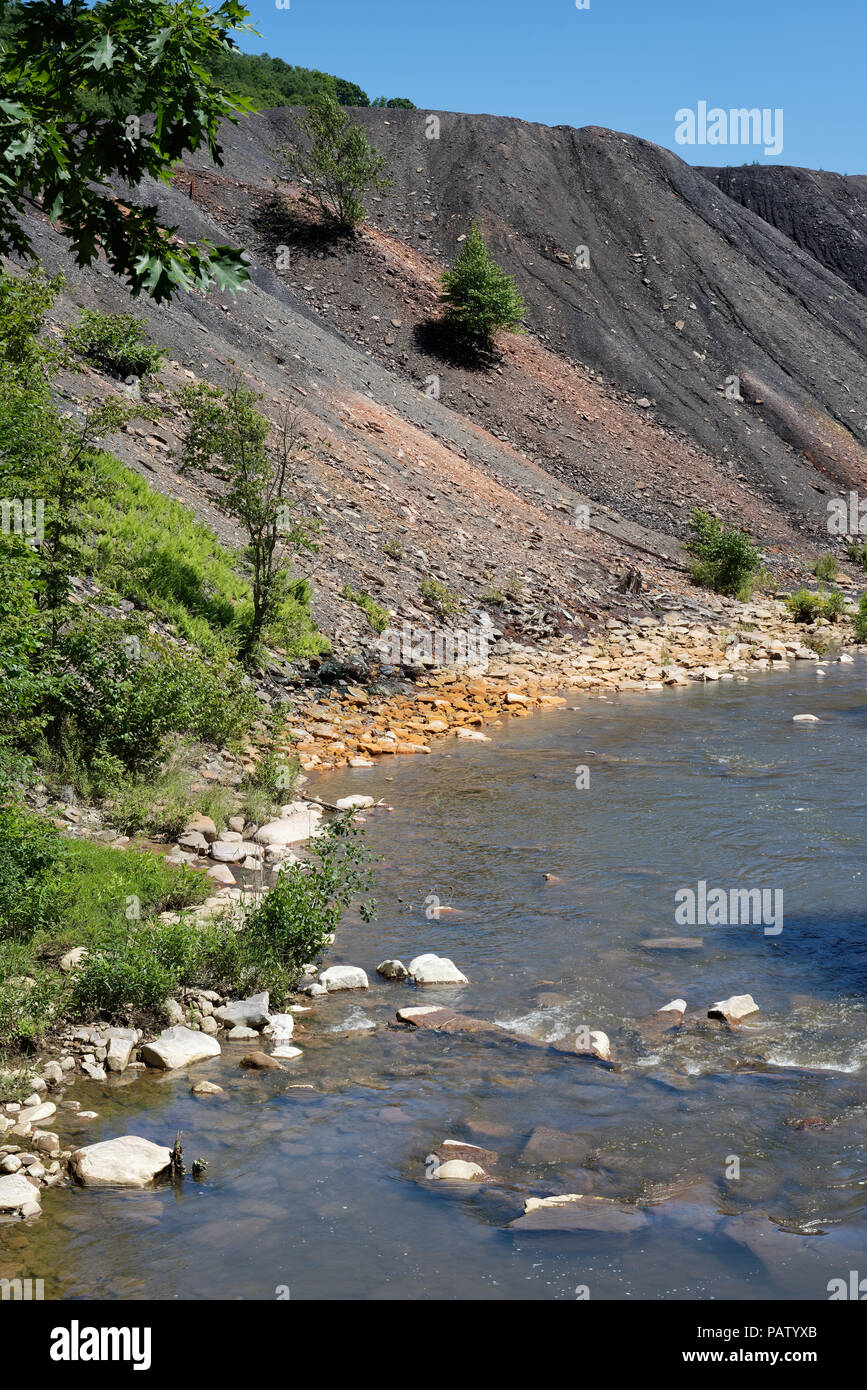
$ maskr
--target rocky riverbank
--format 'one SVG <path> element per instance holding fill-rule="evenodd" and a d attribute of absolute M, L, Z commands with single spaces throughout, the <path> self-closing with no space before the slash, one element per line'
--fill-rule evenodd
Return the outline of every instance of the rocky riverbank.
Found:
<path fill-rule="evenodd" d="M 790 670 L 793 662 L 813 662 L 821 672 L 827 660 L 851 660 L 856 649 L 851 612 L 833 626 L 819 621 L 808 626 L 793 622 L 784 604 L 773 599 L 749 604 L 713 598 L 697 616 L 681 606 L 657 618 L 641 617 L 632 622 L 608 619 L 604 636 L 583 644 L 567 638 L 552 640 L 542 648 L 504 641 L 494 645 L 484 666 L 430 671 L 417 685 L 399 682 L 399 689 L 377 693 L 344 681 L 300 702 L 277 748 L 297 755 L 305 772 L 320 772 L 343 766 L 364 767 L 385 756 L 429 754 L 440 741 L 451 737 L 485 741 L 485 729 L 539 709 L 567 705 L 562 690 L 599 692 L 656 691 L 689 683 L 748 678 L 751 672 Z"/>
<path fill-rule="evenodd" d="M 297 754 L 307 775 L 343 765 L 363 768 L 387 757 L 430 752 L 448 738 L 487 740 L 486 730 L 536 709 L 564 707 L 570 691 L 612 692 L 663 689 L 693 681 L 745 680 L 755 671 L 786 671 L 796 662 L 813 663 L 819 678 L 828 660 L 851 661 L 855 645 L 848 617 L 833 626 L 805 628 L 788 621 L 784 605 L 769 601 L 744 606 L 715 600 L 712 616 L 675 612 L 629 624 L 610 621 L 604 638 L 579 646 L 562 640 L 543 651 L 508 643 L 491 652 L 485 671 L 433 671 L 419 687 L 392 679 L 380 691 L 344 683 L 307 693 L 294 710 L 279 747 Z M 322 971 L 311 961 L 297 991 L 272 1012 L 267 995 L 232 1001 L 211 990 L 189 988 L 164 1006 L 170 1027 L 147 1039 L 137 1027 L 112 1027 L 100 1022 L 58 1030 L 47 1053 L 27 1067 L 27 1095 L 0 1097 L 0 1215 L 37 1217 L 42 1190 L 65 1180 L 90 1181 L 86 1148 L 63 1131 L 74 1121 L 75 1136 L 97 1113 L 64 1096 L 71 1082 L 105 1083 L 112 1075 L 131 1078 L 147 1069 L 176 1070 L 220 1055 L 224 1044 L 249 1044 L 237 1064 L 249 1070 L 276 1070 L 303 1055 L 304 1015 L 317 995 L 369 986 L 364 968 L 339 966 Z M 240 928 L 245 901 L 263 891 L 264 873 L 300 853 L 323 820 L 323 807 L 304 798 L 285 805 L 279 818 L 261 825 L 240 821 L 222 833 L 203 816 L 187 827 L 169 854 L 218 878 L 213 896 L 193 910 L 198 918 L 237 913 Z M 685 1018 L 680 999 L 635 1026 L 642 1047 L 685 1030 L 737 1029 L 739 1022 L 722 1007 L 734 999 Z M 506 1030 L 441 1007 L 408 1005 L 397 1011 L 396 1027 L 510 1035 Z M 384 960 L 378 970 L 384 980 L 424 983 L 466 979 L 446 957 L 423 957 L 409 964 Z M 611 1043 L 599 1028 L 567 1049 L 611 1065 Z M 253 886 L 236 882 L 236 870 L 262 870 L 262 881 Z M 368 809 L 371 798 L 349 797 L 338 807 Z M 267 749 L 251 744 L 244 756 L 252 763 Z M 73 951 L 61 964 L 73 972 L 82 958 Z M 196 1094 L 217 1094 L 220 1089 L 202 1080 Z M 137 1150 L 129 1171 L 141 1172 Z M 438 974 L 431 961 L 455 973 Z"/>

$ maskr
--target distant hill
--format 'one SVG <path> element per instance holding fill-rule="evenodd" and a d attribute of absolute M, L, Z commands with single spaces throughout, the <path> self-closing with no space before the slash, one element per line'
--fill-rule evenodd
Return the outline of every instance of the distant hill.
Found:
<path fill-rule="evenodd" d="M 323 91 L 331 92 L 342 106 L 370 107 L 371 99 L 357 84 L 320 71 L 292 65 L 266 54 L 251 55 L 239 52 L 228 52 L 219 58 L 212 68 L 213 74 L 223 87 L 249 99 L 258 109 L 307 104 L 315 95 Z"/>
<path fill-rule="evenodd" d="M 372 100 L 357 83 L 320 71 L 292 65 L 267 54 L 249 54 L 229 51 L 219 57 L 212 66 L 212 73 L 224 88 L 249 100 L 257 110 L 286 106 L 305 105 L 319 92 L 329 91 L 341 105 L 349 107 L 393 107 L 412 108 L 414 104 L 406 97 L 378 97 Z M 0 18 L 0 41 L 14 41 L 16 17 L 21 8 L 21 4 L 11 4 L 5 7 Z M 86 103 L 92 109 L 99 109 L 99 102 L 91 100 Z"/>
<path fill-rule="evenodd" d="M 266 54 L 251 55 L 237 51 L 225 53 L 212 67 L 213 76 L 227 89 L 250 100 L 258 110 L 287 106 L 306 105 L 318 92 L 329 91 L 341 105 L 351 107 L 376 107 L 413 108 L 415 103 L 404 97 L 378 97 L 372 100 L 358 84 L 320 71 L 292 65 Z"/>

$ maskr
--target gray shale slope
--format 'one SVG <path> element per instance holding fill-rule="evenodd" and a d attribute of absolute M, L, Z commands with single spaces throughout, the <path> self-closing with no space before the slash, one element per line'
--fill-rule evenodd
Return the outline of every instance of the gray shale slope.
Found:
<path fill-rule="evenodd" d="M 749 528 L 765 545 L 784 580 L 827 543 L 827 497 L 865 485 L 867 325 L 855 219 L 841 274 L 809 250 L 812 203 L 793 201 L 804 235 L 781 231 L 671 153 L 645 141 L 600 128 L 553 128 L 486 115 L 360 110 L 352 113 L 386 157 L 394 188 L 370 204 L 370 220 L 350 244 L 323 236 L 305 193 L 287 178 L 278 152 L 293 126 L 293 112 L 281 108 L 224 128 L 222 169 L 189 155 L 171 186 L 142 190 L 184 240 L 204 236 L 248 248 L 253 282 L 239 297 L 187 295 L 169 307 L 136 306 L 171 357 L 160 384 L 173 389 L 195 377 L 224 383 L 237 367 L 275 415 L 288 401 L 298 405 L 310 445 L 296 477 L 299 504 L 322 521 L 322 551 L 298 564 L 314 581 L 316 618 L 342 652 L 372 639 L 363 615 L 342 596 L 345 584 L 371 592 L 397 621 L 432 622 L 417 589 L 422 578 L 440 578 L 468 610 L 493 588 L 510 590 L 499 616 L 506 632 L 524 636 L 587 631 L 612 609 L 651 610 L 663 598 L 690 594 L 682 547 L 689 510 L 699 504 Z M 527 298 L 527 335 L 505 339 L 499 360 L 479 366 L 451 354 L 436 330 L 438 280 L 474 219 Z M 174 454 L 183 417 L 169 409 L 156 425 L 133 425 L 111 446 L 155 486 L 189 504 L 226 540 L 237 541 L 213 477 L 178 475 Z M 64 268 L 70 280 L 57 320 L 70 320 L 78 303 L 110 311 L 129 310 L 125 288 L 102 264 L 85 271 L 71 265 L 63 241 L 44 219 L 32 218 L 35 247 L 49 269 Z M 623 576 L 637 566 L 645 579 L 642 595 L 622 593 Z M 117 389 L 95 372 L 87 385 L 71 380 L 70 392 Z M 727 399 L 725 382 L 738 376 L 742 400 Z M 581 504 L 590 506 L 590 530 L 575 524 Z M 432 114 L 439 120 L 438 139 L 427 138 Z M 382 550 L 397 539 L 403 556 Z"/>

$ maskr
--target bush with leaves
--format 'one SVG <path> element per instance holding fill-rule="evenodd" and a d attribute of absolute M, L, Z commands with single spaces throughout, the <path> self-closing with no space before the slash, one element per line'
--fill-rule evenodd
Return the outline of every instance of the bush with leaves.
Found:
<path fill-rule="evenodd" d="M 367 216 L 363 200 L 366 195 L 387 190 L 392 182 L 385 174 L 385 160 L 369 143 L 362 129 L 350 121 L 345 111 L 328 92 L 317 94 L 296 121 L 300 137 L 284 147 L 283 152 L 289 175 L 304 181 L 331 223 L 342 233 L 351 233 Z"/>
<path fill-rule="evenodd" d="M 294 517 L 290 489 L 297 460 L 306 448 L 297 411 L 287 406 L 275 431 L 257 408 L 261 396 L 244 388 L 238 374 L 227 392 L 203 383 L 183 389 L 178 400 L 190 416 L 180 458 L 181 468 L 215 469 L 226 483 L 222 501 L 227 511 L 240 523 L 247 540 L 246 555 L 251 571 L 252 612 L 241 642 L 241 655 L 251 661 L 256 659 L 265 627 L 276 619 L 287 600 L 301 601 L 310 592 L 290 577 L 289 561 L 280 551 L 281 544 L 297 550 L 315 550 L 314 524 Z"/>
<path fill-rule="evenodd" d="M 0 808 L 0 940 L 16 938 L 27 939 L 37 930 L 50 923 L 52 895 L 56 890 L 56 879 L 62 854 L 62 844 L 58 831 L 47 822 L 24 810 L 7 806 Z"/>
<path fill-rule="evenodd" d="M 4 151 L 0 183 L 0 254 L 31 258 L 33 251 L 24 214 L 40 206 L 67 240 L 78 265 L 90 265 L 103 253 L 113 271 L 127 280 L 134 295 L 144 292 L 160 302 L 180 290 L 235 289 L 249 277 L 240 250 L 224 246 L 186 244 L 175 236 L 177 228 L 161 226 L 155 200 L 122 203 L 115 192 L 118 179 L 136 191 L 148 178 L 168 184 L 184 152 L 205 148 L 214 164 L 222 164 L 218 133 L 222 120 L 234 120 L 248 105 L 229 96 L 209 74 L 208 63 L 233 46 L 231 32 L 245 30 L 248 12 L 238 0 L 222 0 L 212 10 L 195 0 L 29 0 L 25 5 L 3 7 L 6 22 L 0 44 L 0 143 Z"/>
<path fill-rule="evenodd" d="M 124 378 L 130 375 L 144 379 L 158 370 L 165 355 L 164 351 L 149 341 L 146 334 L 144 321 L 131 314 L 106 314 L 82 308 L 78 323 L 67 330 L 64 340 L 71 349 L 107 371 Z"/>
<path fill-rule="evenodd" d="M 74 1016 L 92 1018 L 95 1013 L 110 1017 L 126 1017 L 130 1009 L 136 1012 L 158 1010 L 179 985 L 191 979 L 195 969 L 196 955 L 195 929 L 182 921 L 176 923 L 141 921 L 118 923 L 104 929 L 88 948 L 88 953 L 75 973 L 69 1009 Z"/>
<path fill-rule="evenodd" d="M 828 594 L 820 592 L 812 592 L 803 587 L 785 598 L 785 605 L 796 622 L 808 624 L 820 618 L 824 618 L 833 623 L 845 613 L 845 599 L 842 593 L 836 590 Z"/>
<path fill-rule="evenodd" d="M 338 816 L 310 843 L 311 857 L 308 861 L 283 866 L 271 890 L 246 916 L 242 930 L 238 935 L 240 982 L 249 987 L 267 988 L 277 994 L 286 991 L 298 976 L 304 963 L 317 958 L 338 926 L 343 912 L 373 887 L 373 875 L 362 832 L 350 812 Z M 358 905 L 363 921 L 371 921 L 376 912 L 375 900 L 361 900 Z"/>
<path fill-rule="evenodd" d="M 114 759 L 118 768 L 141 773 L 153 770 L 161 758 L 168 733 L 183 733 L 222 745 L 248 730 L 260 709 L 253 690 L 238 667 L 226 659 L 214 658 L 209 662 L 151 632 L 144 619 L 106 619 L 93 615 L 65 631 L 59 639 L 56 654 L 59 689 L 52 702 L 48 738 L 57 746 L 63 733 L 70 730 L 86 761 L 102 758 L 104 768 Z"/>
<path fill-rule="evenodd" d="M 761 552 L 754 545 L 747 534 L 735 528 L 726 527 L 719 519 L 699 509 L 695 509 L 690 518 L 691 537 L 686 546 L 687 551 L 695 558 L 691 573 L 695 583 L 727 596 L 745 598 L 749 596 L 754 580 L 763 563 Z"/>
<path fill-rule="evenodd" d="M 473 224 L 453 269 L 443 274 L 440 299 L 443 306 L 443 321 L 446 328 L 458 341 L 479 351 L 490 353 L 494 349 L 496 332 L 501 329 L 520 333 L 525 313 L 525 304 L 512 277 L 502 270 L 489 251 L 478 227 Z"/>

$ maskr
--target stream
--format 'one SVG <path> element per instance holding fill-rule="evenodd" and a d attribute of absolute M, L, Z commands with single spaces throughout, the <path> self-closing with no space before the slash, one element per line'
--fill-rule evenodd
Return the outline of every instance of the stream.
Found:
<path fill-rule="evenodd" d="M 0 1227 L 0 1275 L 42 1277 L 47 1298 L 155 1299 L 573 1299 L 580 1288 L 601 1299 L 826 1299 L 828 1280 L 867 1268 L 867 908 L 865 897 L 867 662 L 796 665 L 790 673 L 634 694 L 573 693 L 567 708 L 508 722 L 487 744 L 448 742 L 426 758 L 382 759 L 375 768 L 331 773 L 311 788 L 328 801 L 355 791 L 384 798 L 394 810 L 365 811 L 367 838 L 379 861 L 376 921 L 347 917 L 326 962 L 363 966 L 372 987 L 315 1001 L 295 1039 L 304 1054 L 279 1072 L 243 1072 L 237 1062 L 249 1045 L 224 1042 L 222 1056 L 184 1072 L 123 1074 L 103 1084 L 80 1079 L 66 1094 L 100 1115 L 90 1124 L 63 1110 L 57 1126 L 67 1146 L 132 1132 L 170 1146 L 181 1129 L 186 1157 L 207 1159 L 205 1179 L 136 1192 L 62 1187 L 46 1190 L 39 1220 Z M 643 1203 L 648 1221 L 635 1233 L 512 1231 L 526 1197 L 579 1192 Z M 388 1029 L 398 1007 L 438 1003 L 547 1043 L 568 1038 L 584 1025 L 605 1030 L 616 1067 L 503 1038 Z M 781 931 L 758 924 L 683 925 L 674 917 L 679 889 L 711 887 L 781 891 Z M 716 1000 L 749 993 L 761 1012 L 736 1030 L 698 1029 L 643 1041 L 634 1024 L 677 997 L 702 1016 Z M 447 1137 L 496 1150 L 495 1182 L 453 1183 L 426 1179 L 424 1158 Z M 449 956 L 469 978 L 469 985 L 423 988 L 379 979 L 374 967 L 388 956 L 408 961 L 426 950 Z M 702 938 L 698 948 L 658 948 L 641 943 L 663 936 Z M 225 1095 L 199 1099 L 189 1089 L 197 1078 L 219 1082 Z M 561 1135 L 541 1143 L 539 1126 Z M 822 722 L 792 722 L 806 711 Z"/>

